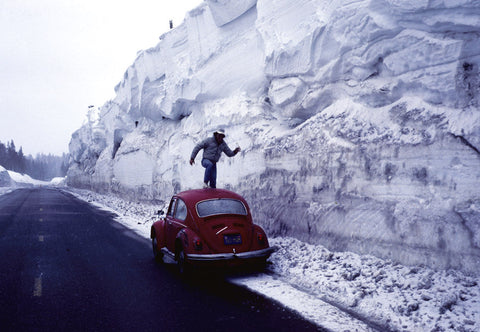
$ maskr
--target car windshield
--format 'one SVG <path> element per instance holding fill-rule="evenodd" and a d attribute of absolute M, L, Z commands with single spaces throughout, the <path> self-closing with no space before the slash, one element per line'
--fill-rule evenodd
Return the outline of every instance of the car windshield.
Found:
<path fill-rule="evenodd" d="M 212 200 L 208 200 L 197 203 L 197 212 L 200 218 L 216 215 L 225 214 L 248 215 L 246 209 L 244 205 L 241 201 L 233 199 L 216 199 Z"/>

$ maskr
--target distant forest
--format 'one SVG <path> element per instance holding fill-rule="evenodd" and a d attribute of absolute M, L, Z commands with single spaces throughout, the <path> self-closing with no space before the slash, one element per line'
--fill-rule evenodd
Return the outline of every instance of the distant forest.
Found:
<path fill-rule="evenodd" d="M 30 155 L 25 156 L 21 146 L 17 152 L 13 139 L 5 145 L 0 141 L 0 165 L 4 167 L 5 169 L 17 172 L 23 174 L 27 174 L 31 177 L 38 180 L 49 181 L 55 177 L 61 177 L 65 176 L 68 169 L 68 154 L 64 154 L 60 156 L 37 154 L 35 158 Z"/>

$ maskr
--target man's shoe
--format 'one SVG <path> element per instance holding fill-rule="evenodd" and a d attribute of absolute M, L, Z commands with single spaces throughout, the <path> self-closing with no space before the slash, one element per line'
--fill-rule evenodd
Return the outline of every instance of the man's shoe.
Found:
<path fill-rule="evenodd" d="M 208 183 L 204 183 L 203 187 L 204 189 L 209 188 L 209 187 Z"/>

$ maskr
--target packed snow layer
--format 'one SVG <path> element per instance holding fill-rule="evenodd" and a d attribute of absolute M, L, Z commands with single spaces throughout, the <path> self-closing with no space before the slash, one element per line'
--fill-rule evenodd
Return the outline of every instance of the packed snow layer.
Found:
<path fill-rule="evenodd" d="M 298 312 L 307 319 L 331 331 L 478 331 L 480 327 L 480 281 L 478 276 L 469 276 L 457 270 L 436 271 L 426 267 L 400 265 L 389 260 L 384 260 L 368 255 L 360 255 L 349 252 L 330 251 L 321 245 L 313 245 L 288 237 L 269 237 L 269 243 L 279 248 L 269 259 L 267 274 L 232 276 L 229 280 L 273 299 Z M 67 189 L 78 197 L 91 203 L 115 213 L 119 222 L 132 229 L 145 238 L 149 238 L 151 223 L 159 217 L 154 215 L 163 205 L 148 204 L 126 201 L 110 195 L 103 195 L 84 190 Z"/>
<path fill-rule="evenodd" d="M 0 195 L 13 190 L 19 187 L 47 186 L 58 187 L 64 187 L 66 186 L 64 177 L 58 177 L 54 178 L 50 181 L 45 181 L 37 180 L 32 178 L 27 174 L 23 174 L 13 171 L 7 170 L 0 165 Z"/>
<path fill-rule="evenodd" d="M 223 157 L 218 165 L 218 185 L 241 193 L 250 204 L 256 221 L 272 235 L 290 236 L 337 251 L 347 250 L 389 259 L 407 264 L 422 264 L 441 269 L 455 268 L 472 273 L 480 273 L 480 128 L 480 2 L 472 0 L 452 1 L 375 0 L 367 1 L 270 0 L 211 1 L 204 3 L 187 14 L 183 24 L 163 35 L 155 47 L 141 52 L 116 88 L 116 97 L 98 109 L 89 109 L 88 120 L 71 138 L 70 151 L 72 158 L 67 180 L 68 185 L 117 194 L 132 200 L 166 202 L 174 192 L 201 187 L 204 172 L 198 159 L 194 168 L 187 163 L 194 145 L 220 128 L 225 128 L 229 147 L 241 146 L 242 152 L 233 158 Z"/>
<path fill-rule="evenodd" d="M 206 0 L 215 22 L 218 27 L 222 26 L 229 23 L 243 14 L 249 9 L 256 5 L 257 0 L 239 0 L 235 1 L 223 0 Z"/>
<path fill-rule="evenodd" d="M 12 180 L 7 170 L 1 166 L 0 167 L 0 187 L 8 187 L 12 185 Z"/>
<path fill-rule="evenodd" d="M 7 171 L 12 181 L 12 183 L 11 184 L 31 186 L 36 185 L 47 185 L 51 182 L 38 180 L 32 178 L 27 174 L 23 174 L 12 171 Z"/>

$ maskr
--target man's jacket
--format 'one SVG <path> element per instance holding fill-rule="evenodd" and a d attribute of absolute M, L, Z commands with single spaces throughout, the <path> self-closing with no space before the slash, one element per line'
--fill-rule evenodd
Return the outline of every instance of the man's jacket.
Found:
<path fill-rule="evenodd" d="M 222 151 L 229 157 L 233 157 L 235 154 L 228 146 L 224 141 L 219 145 L 214 137 L 210 137 L 197 144 L 194 148 L 191 155 L 191 159 L 195 159 L 196 156 L 201 149 L 203 149 L 203 159 L 207 159 L 211 161 L 216 163 L 220 158 Z"/>

